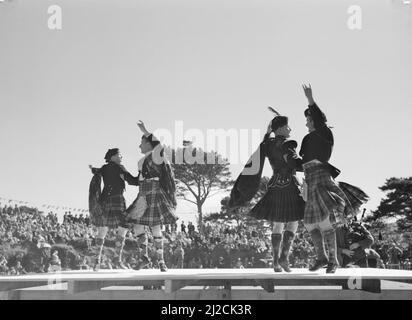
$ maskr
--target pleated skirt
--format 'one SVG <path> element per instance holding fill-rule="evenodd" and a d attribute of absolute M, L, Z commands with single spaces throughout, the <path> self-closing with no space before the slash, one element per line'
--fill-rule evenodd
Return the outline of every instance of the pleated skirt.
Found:
<path fill-rule="evenodd" d="M 123 195 L 114 195 L 106 198 L 101 204 L 101 210 L 98 212 L 101 214 L 94 214 L 91 218 L 91 223 L 97 227 L 107 227 L 113 229 L 126 226 L 125 221 L 125 216 L 126 204 Z"/>
<path fill-rule="evenodd" d="M 174 206 L 168 201 L 164 191 L 160 187 L 159 181 L 153 180 L 144 180 L 139 187 L 139 193 L 136 199 L 126 211 L 126 219 L 129 224 L 135 224 L 151 226 L 164 225 L 171 224 L 178 220 Z M 143 215 L 139 218 L 129 219 L 129 213 L 140 197 L 144 197 L 147 203 L 147 207 Z"/>
<path fill-rule="evenodd" d="M 306 203 L 304 218 L 304 224 L 311 224 L 318 223 L 329 217 L 331 223 L 336 226 L 346 223 L 346 216 L 356 214 L 362 204 L 366 203 L 369 198 L 367 194 L 359 188 L 350 184 L 343 182 L 335 182 L 328 171 L 319 163 L 314 162 L 304 165 L 305 176 L 308 187 L 308 197 Z"/>
<path fill-rule="evenodd" d="M 302 220 L 304 216 L 305 203 L 301 195 L 296 178 L 293 175 L 289 184 L 280 186 L 269 182 L 267 191 L 257 204 L 253 207 L 249 213 L 249 215 L 259 220 L 266 220 L 272 222 L 279 222 L 283 223 Z"/>

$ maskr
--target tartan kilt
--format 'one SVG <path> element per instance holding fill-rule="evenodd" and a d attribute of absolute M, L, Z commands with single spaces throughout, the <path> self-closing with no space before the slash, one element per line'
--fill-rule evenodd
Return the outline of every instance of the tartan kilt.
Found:
<path fill-rule="evenodd" d="M 339 188 L 344 192 L 347 197 L 349 201 L 349 203 L 352 208 L 354 212 L 357 212 L 363 204 L 367 202 L 369 200 L 369 196 L 363 191 L 359 188 L 350 184 L 343 182 L 339 181 L 341 182 L 338 182 Z"/>
<path fill-rule="evenodd" d="M 304 165 L 305 178 L 307 185 L 307 197 L 304 215 L 304 224 L 314 224 L 322 221 L 329 217 L 331 224 L 335 226 L 341 225 L 346 222 L 345 216 L 352 211 L 348 198 L 331 176 L 330 172 L 324 168 L 323 164 L 319 162 L 312 162 Z"/>
<path fill-rule="evenodd" d="M 126 227 L 125 220 L 125 214 L 126 206 L 124 197 L 120 194 L 121 195 L 115 195 L 109 196 L 104 200 L 100 203 L 101 209 L 101 214 L 91 216 L 91 223 L 97 227 L 107 227 L 113 229 L 120 227 Z"/>
<path fill-rule="evenodd" d="M 175 207 L 170 203 L 160 185 L 159 181 L 153 180 L 145 180 L 140 183 L 138 196 L 131 206 L 126 211 L 126 220 L 128 224 L 135 224 L 153 226 L 171 224 L 178 220 L 178 218 L 175 213 Z M 139 197 L 145 197 L 147 205 L 147 207 L 144 213 L 140 218 L 132 219 L 128 217 L 135 203 Z"/>
<path fill-rule="evenodd" d="M 291 175 L 289 184 L 285 186 L 279 186 L 275 184 L 271 185 L 271 180 L 268 184 L 268 189 L 264 196 L 259 201 L 250 211 L 249 215 L 259 220 L 263 219 L 272 222 L 282 222 L 282 223 L 302 220 L 304 216 L 305 203 L 301 195 L 301 193 L 298 187 L 298 183 L 295 177 Z"/>

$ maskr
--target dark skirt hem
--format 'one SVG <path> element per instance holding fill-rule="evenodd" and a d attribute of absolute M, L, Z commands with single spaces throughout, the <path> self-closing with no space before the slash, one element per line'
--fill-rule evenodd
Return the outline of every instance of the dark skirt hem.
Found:
<path fill-rule="evenodd" d="M 258 203 L 253 207 L 249 213 L 250 216 L 258 220 L 266 220 L 272 222 L 290 222 L 302 220 L 304 216 L 305 203 L 300 194 L 299 190 L 294 184 L 287 188 L 270 188 Z"/>

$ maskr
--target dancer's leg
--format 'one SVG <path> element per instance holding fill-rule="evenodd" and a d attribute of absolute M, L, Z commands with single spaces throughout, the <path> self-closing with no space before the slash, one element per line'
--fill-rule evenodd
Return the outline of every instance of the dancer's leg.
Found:
<path fill-rule="evenodd" d="M 328 266 L 326 272 L 329 273 L 334 273 L 339 265 L 339 263 L 337 257 L 337 252 L 336 233 L 335 229 L 330 222 L 329 218 L 328 218 L 318 224 L 320 225 L 319 226 L 328 249 L 328 259 L 329 261 Z"/>
<path fill-rule="evenodd" d="M 318 224 L 306 224 L 305 226 L 311 237 L 317 256 L 315 263 L 311 266 L 309 268 L 310 271 L 315 271 L 327 265 L 328 261 L 326 254 L 322 232 L 320 230 Z"/>
<path fill-rule="evenodd" d="M 145 230 L 143 225 L 135 225 L 134 227 L 134 231 L 137 238 L 137 246 L 142 249 L 143 255 L 139 258 L 143 261 L 139 264 L 138 268 L 140 269 L 146 267 L 150 262 L 148 254 L 147 238 Z"/>
<path fill-rule="evenodd" d="M 96 238 L 96 245 L 99 249 L 98 257 L 97 258 L 95 268 L 94 266 L 95 271 L 99 270 L 101 265 L 101 258 L 104 245 L 104 241 L 108 231 L 108 227 L 98 227 L 97 230 L 98 232 Z"/>
<path fill-rule="evenodd" d="M 160 225 L 152 227 L 152 231 L 154 239 L 154 246 L 156 250 L 158 262 L 161 271 L 163 272 L 167 271 L 167 268 L 164 259 L 163 238 L 161 227 Z"/>
<path fill-rule="evenodd" d="M 123 251 L 125 243 L 125 239 L 128 231 L 128 229 L 123 227 L 119 227 L 118 229 L 116 243 L 116 247 L 119 247 L 119 253 L 118 262 L 118 266 L 122 269 L 127 269 L 127 268 L 124 264 L 122 259 Z"/>
<path fill-rule="evenodd" d="M 283 269 L 287 272 L 291 272 L 289 265 L 289 261 L 290 249 L 292 245 L 298 225 L 298 221 L 292 221 L 294 222 L 290 222 L 286 223 L 284 232 L 283 233 L 282 248 L 279 260 L 279 263 Z"/>
<path fill-rule="evenodd" d="M 273 228 L 271 238 L 272 243 L 273 263 L 273 267 L 275 272 L 282 272 L 282 268 L 279 263 L 280 248 L 281 246 L 282 234 L 284 227 L 284 223 L 273 222 Z"/>

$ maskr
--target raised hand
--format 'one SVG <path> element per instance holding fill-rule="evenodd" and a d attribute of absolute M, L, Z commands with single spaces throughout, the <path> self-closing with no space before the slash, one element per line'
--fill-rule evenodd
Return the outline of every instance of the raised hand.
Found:
<path fill-rule="evenodd" d="M 99 169 L 95 168 L 91 165 L 88 166 L 91 171 L 92 174 L 95 174 L 98 170 Z"/>
<path fill-rule="evenodd" d="M 302 87 L 304 91 L 305 95 L 306 96 L 308 100 L 310 105 L 314 103 L 313 95 L 312 93 L 312 89 L 310 84 L 308 85 L 303 84 Z"/>
<path fill-rule="evenodd" d="M 302 86 L 306 97 L 308 98 L 312 97 L 312 89 L 310 84 L 308 85 L 303 84 Z"/>
<path fill-rule="evenodd" d="M 146 128 L 144 123 L 142 122 L 144 121 L 139 120 L 137 123 L 138 126 L 141 131 L 145 134 L 149 133 L 148 132 Z"/>

